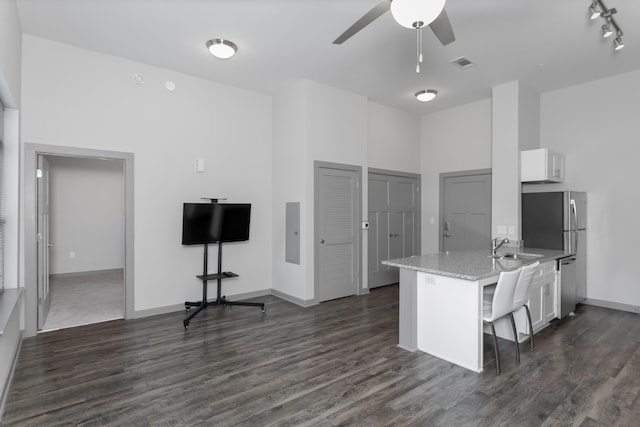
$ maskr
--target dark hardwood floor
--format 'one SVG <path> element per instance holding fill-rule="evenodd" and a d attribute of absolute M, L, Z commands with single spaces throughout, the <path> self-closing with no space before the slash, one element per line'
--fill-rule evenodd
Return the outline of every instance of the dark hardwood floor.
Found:
<path fill-rule="evenodd" d="M 537 335 L 535 352 L 522 345 L 522 363 L 516 366 L 512 342 L 501 342 L 503 373 L 497 378 L 489 339 L 485 345 L 485 371 L 479 375 L 420 352 L 412 353 L 397 348 L 398 286 L 375 289 L 369 295 L 336 300 L 305 309 L 273 297 L 256 299 L 267 303 L 267 314 L 250 307 L 210 308 L 193 320 L 187 332 L 182 327 L 183 312 L 133 320 L 120 320 L 50 332 L 24 340 L 5 410 L 3 425 L 163 426 L 226 425 L 268 426 L 335 426 L 339 425 L 386 426 L 640 426 L 640 322 L 637 314 L 581 305 L 575 316 L 554 324 Z"/>

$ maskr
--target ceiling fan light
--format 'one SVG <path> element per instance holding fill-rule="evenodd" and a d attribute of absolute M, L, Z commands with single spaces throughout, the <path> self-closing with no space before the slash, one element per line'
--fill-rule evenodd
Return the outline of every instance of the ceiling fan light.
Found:
<path fill-rule="evenodd" d="M 418 101 L 424 102 L 428 102 L 432 100 L 437 96 L 438 92 L 437 90 L 433 90 L 429 89 L 431 90 L 421 90 L 415 93 L 415 96 Z"/>
<path fill-rule="evenodd" d="M 207 41 L 206 45 L 210 53 L 214 56 L 220 59 L 228 59 L 234 56 L 238 49 L 236 45 L 232 42 L 228 40 L 224 39 L 213 39 L 208 41 Z"/>
<path fill-rule="evenodd" d="M 439 16 L 443 9 L 445 4 L 445 0 L 392 0 L 390 7 L 391 13 L 396 21 L 402 26 L 408 28 L 415 28 L 414 23 L 418 22 L 422 22 L 424 27 L 432 22 Z"/>

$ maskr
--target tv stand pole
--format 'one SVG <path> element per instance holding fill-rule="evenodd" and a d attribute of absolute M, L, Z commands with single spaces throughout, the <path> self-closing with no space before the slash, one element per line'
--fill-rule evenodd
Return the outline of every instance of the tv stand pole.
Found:
<path fill-rule="evenodd" d="M 203 291 L 202 301 L 192 302 L 185 302 L 185 309 L 188 313 L 192 307 L 198 307 L 196 311 L 190 313 L 183 321 L 184 328 L 188 329 L 191 319 L 210 305 L 215 305 L 232 306 L 236 305 L 241 306 L 252 306 L 259 307 L 263 313 L 267 311 L 264 303 L 237 301 L 228 301 L 225 296 L 222 296 L 221 283 L 222 285 L 222 279 L 234 277 L 238 277 L 238 275 L 232 272 L 222 272 L 222 242 L 218 242 L 218 269 L 216 274 L 208 274 L 208 244 L 204 244 L 203 274 L 196 277 L 202 281 Z M 215 300 L 207 301 L 207 283 L 212 280 L 217 280 L 217 295 Z"/>

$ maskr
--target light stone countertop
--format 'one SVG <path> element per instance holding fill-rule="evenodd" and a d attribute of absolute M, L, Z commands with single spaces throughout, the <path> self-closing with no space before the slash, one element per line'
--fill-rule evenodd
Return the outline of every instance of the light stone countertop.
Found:
<path fill-rule="evenodd" d="M 529 248 L 505 248 L 498 251 L 498 255 L 509 253 L 541 255 L 537 258 L 517 259 L 500 259 L 492 258 L 490 249 L 484 250 L 459 251 L 443 252 L 425 255 L 381 261 L 386 265 L 467 280 L 476 281 L 498 275 L 502 271 L 512 270 L 537 261 L 544 262 L 558 259 L 573 255 L 573 253 L 557 250 Z"/>

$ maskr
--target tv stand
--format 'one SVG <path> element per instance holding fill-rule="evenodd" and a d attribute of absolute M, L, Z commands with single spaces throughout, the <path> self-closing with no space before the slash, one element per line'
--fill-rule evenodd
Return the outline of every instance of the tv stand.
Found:
<path fill-rule="evenodd" d="M 221 287 L 222 279 L 237 277 L 239 276 L 232 272 L 222 272 L 222 242 L 218 242 L 218 272 L 214 274 L 208 274 L 208 244 L 204 244 L 203 274 L 196 277 L 202 281 L 203 291 L 202 301 L 193 302 L 185 301 L 185 310 L 190 313 L 183 321 L 184 329 L 188 329 L 191 319 L 210 305 L 235 306 L 233 305 L 244 306 L 252 306 L 259 307 L 263 313 L 267 311 L 264 303 L 237 301 L 228 301 L 225 296 L 221 296 Z M 217 280 L 217 294 L 216 299 L 209 301 L 207 298 L 207 287 L 208 281 Z M 196 311 L 190 312 L 192 307 L 198 307 Z"/>

